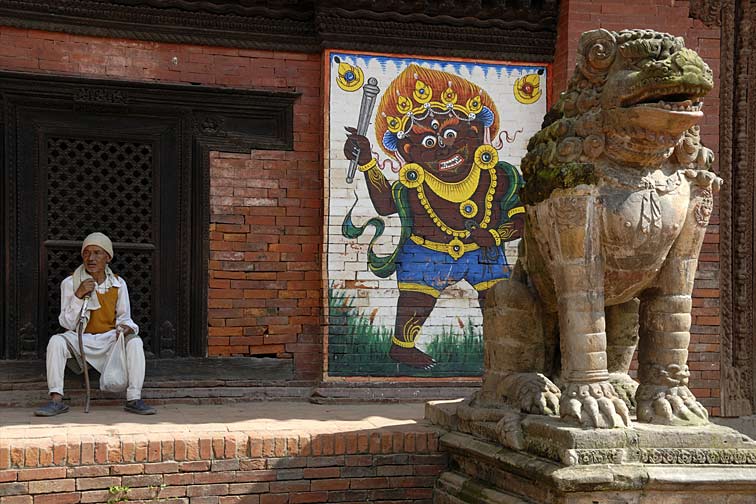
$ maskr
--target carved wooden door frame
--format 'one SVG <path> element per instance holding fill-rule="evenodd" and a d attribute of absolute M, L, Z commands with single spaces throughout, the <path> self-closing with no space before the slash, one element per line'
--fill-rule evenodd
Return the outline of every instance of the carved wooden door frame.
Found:
<path fill-rule="evenodd" d="M 3 239 L 0 256 L 3 267 L 0 272 L 0 359 L 30 358 L 37 356 L 21 352 L 20 341 L 24 336 L 34 340 L 36 353 L 41 351 L 39 337 L 38 314 L 20 313 L 18 266 L 23 258 L 19 245 L 22 231 L 35 223 L 25 222 L 19 212 L 19 169 L 23 166 L 18 156 L 24 149 L 20 135 L 21 115 L 35 108 L 91 117 L 122 116 L 126 121 L 141 117 L 170 129 L 180 145 L 179 156 L 172 168 L 182 172 L 176 174 L 180 194 L 177 201 L 179 254 L 177 258 L 181 290 L 178 310 L 182 318 L 177 339 L 183 342 L 174 349 L 177 356 L 205 356 L 207 351 L 207 280 L 209 232 L 209 153 L 214 150 L 226 152 L 248 152 L 253 149 L 291 150 L 293 143 L 293 105 L 299 94 L 292 91 L 260 91 L 194 86 L 99 80 L 6 72 L 0 72 L 0 97 L 3 105 L 0 126 L 3 177 L 0 181 L 0 223 Z M 40 263 L 27 265 L 32 275 L 40 273 Z"/>
<path fill-rule="evenodd" d="M 754 276 L 754 227 L 756 160 L 756 80 L 749 77 L 748 69 L 756 68 L 756 5 L 750 0 L 691 0 L 691 16 L 712 27 L 719 26 L 721 39 L 719 167 L 724 183 L 719 199 L 720 229 L 720 332 L 721 336 L 720 359 L 721 411 L 723 416 L 742 416 L 754 414 L 756 400 L 756 335 L 754 311 L 756 287 Z"/>

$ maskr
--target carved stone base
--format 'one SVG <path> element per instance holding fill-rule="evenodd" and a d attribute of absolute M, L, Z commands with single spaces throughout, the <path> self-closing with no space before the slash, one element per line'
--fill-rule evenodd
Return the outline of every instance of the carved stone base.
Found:
<path fill-rule="evenodd" d="M 715 425 L 683 428 L 637 424 L 627 429 L 584 429 L 567 426 L 558 419 L 534 415 L 522 415 L 522 428 L 518 439 L 523 449 L 501 446 L 515 437 L 500 422 L 472 419 L 466 402 L 433 402 L 426 406 L 426 418 L 452 431 L 441 438 L 441 445 L 450 456 L 452 470 L 442 475 L 437 482 L 434 497 L 434 504 L 488 503 L 507 504 L 543 503 L 556 504 L 637 504 L 695 502 L 711 504 L 736 504 L 752 502 L 756 493 L 756 442 L 729 428 Z M 508 425 L 515 423 L 505 417 Z"/>

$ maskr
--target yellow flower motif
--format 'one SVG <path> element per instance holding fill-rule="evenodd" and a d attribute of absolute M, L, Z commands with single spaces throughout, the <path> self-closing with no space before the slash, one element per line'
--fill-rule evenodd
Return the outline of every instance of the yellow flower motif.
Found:
<path fill-rule="evenodd" d="M 517 101 L 524 104 L 531 104 L 536 102 L 541 97 L 542 93 L 540 86 L 540 78 L 537 73 L 533 73 L 521 77 L 516 80 L 513 87 L 514 95 Z"/>
<path fill-rule="evenodd" d="M 433 92 L 431 88 L 426 84 L 420 80 L 416 80 L 415 90 L 413 93 L 413 97 L 418 104 L 423 104 L 428 102 L 432 97 Z"/>
<path fill-rule="evenodd" d="M 399 96 L 397 104 L 397 111 L 401 114 L 406 114 L 411 111 L 413 106 L 412 101 L 408 98 L 403 96 Z"/>
<path fill-rule="evenodd" d="M 477 113 L 481 111 L 483 106 L 481 98 L 479 95 L 469 99 L 466 104 L 466 107 L 470 113 Z"/>
<path fill-rule="evenodd" d="M 408 163 L 402 167 L 399 173 L 399 180 L 404 186 L 411 189 L 420 186 L 424 181 L 424 170 L 420 165 L 413 163 Z"/>
<path fill-rule="evenodd" d="M 450 86 L 442 93 L 441 99 L 444 104 L 456 104 L 458 97 L 456 92 Z"/>
<path fill-rule="evenodd" d="M 498 162 L 498 152 L 493 146 L 485 144 L 477 148 L 474 155 L 474 163 L 484 170 L 491 170 Z"/>
<path fill-rule="evenodd" d="M 458 260 L 465 253 L 464 248 L 464 243 L 458 238 L 454 237 L 448 244 L 448 253 L 454 260 Z"/>
<path fill-rule="evenodd" d="M 471 218 L 478 214 L 478 207 L 475 202 L 471 200 L 467 200 L 460 203 L 459 210 L 461 215 L 466 218 Z"/>
<path fill-rule="evenodd" d="M 402 128 L 402 123 L 403 121 L 399 118 L 392 116 L 387 116 L 386 121 L 387 119 L 387 127 L 390 132 L 395 133 L 399 132 Z"/>
<path fill-rule="evenodd" d="M 349 92 L 356 91 L 361 88 L 364 82 L 364 73 L 360 68 L 347 63 L 343 61 L 341 61 L 338 66 L 338 75 L 336 79 L 337 85 L 343 90 Z"/>

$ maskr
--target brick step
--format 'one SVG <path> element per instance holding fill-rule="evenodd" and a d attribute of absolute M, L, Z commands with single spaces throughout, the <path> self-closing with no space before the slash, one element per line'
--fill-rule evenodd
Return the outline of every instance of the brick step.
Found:
<path fill-rule="evenodd" d="M 433 504 L 533 504 L 533 502 L 514 495 L 503 490 L 491 486 L 464 474 L 454 471 L 448 471 L 441 474 L 436 482 L 433 495 Z"/>
<path fill-rule="evenodd" d="M 313 391 L 310 401 L 319 404 L 333 404 L 370 401 L 389 402 L 425 402 L 429 400 L 450 399 L 469 397 L 479 389 L 481 382 L 479 378 L 462 378 L 458 379 L 432 380 L 404 380 L 400 379 L 384 380 L 374 382 L 360 381 L 332 381 L 320 383 Z"/>
<path fill-rule="evenodd" d="M 314 383 L 309 381 L 294 380 L 291 359 L 253 358 L 184 358 L 180 359 L 148 359 L 142 396 L 153 404 L 188 403 L 229 403 L 253 400 L 304 400 L 311 394 Z M 0 407 L 34 407 L 47 401 L 48 392 L 44 361 L 0 361 Z M 64 388 L 67 402 L 72 405 L 83 405 L 85 401 L 84 375 L 76 375 L 67 370 Z M 93 405 L 121 404 L 124 394 L 105 393 L 99 390 L 97 370 L 89 370 Z"/>
<path fill-rule="evenodd" d="M 28 411 L 5 409 L 0 434 L 0 504 L 61 504 L 118 502 L 180 504 L 388 503 L 401 504 L 430 504 L 436 476 L 448 468 L 446 455 L 439 451 L 439 436 L 444 432 L 424 421 L 419 404 L 374 404 L 326 406 L 307 403 L 278 401 L 241 404 L 230 407 L 173 405 L 162 408 L 156 416 L 146 417 L 131 416 L 113 407 L 94 408 L 88 416 L 78 409 L 54 418 L 29 417 Z"/>
<path fill-rule="evenodd" d="M 302 400 L 308 397 L 312 391 L 312 387 L 282 386 L 228 386 L 198 387 L 185 384 L 175 384 L 171 387 L 166 386 L 157 388 L 145 387 L 142 391 L 142 398 L 154 405 L 169 404 L 223 404 L 246 401 L 279 400 Z M 34 407 L 43 404 L 48 398 L 47 384 L 41 384 L 36 389 L 0 391 L 0 407 Z M 124 394 L 111 393 L 99 391 L 95 382 L 92 386 L 91 404 L 95 406 L 100 405 L 115 405 L 123 402 Z M 82 406 L 85 402 L 85 389 L 81 387 L 68 387 L 63 401 L 72 406 Z"/>

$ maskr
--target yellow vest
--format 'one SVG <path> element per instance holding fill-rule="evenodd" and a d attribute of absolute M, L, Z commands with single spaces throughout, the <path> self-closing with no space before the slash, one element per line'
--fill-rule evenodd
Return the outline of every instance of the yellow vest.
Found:
<path fill-rule="evenodd" d="M 116 328 L 116 306 L 118 298 L 118 287 L 112 287 L 103 294 L 96 292 L 100 305 L 99 309 L 90 312 L 90 318 L 85 330 L 86 333 L 95 334 L 105 333 Z"/>

